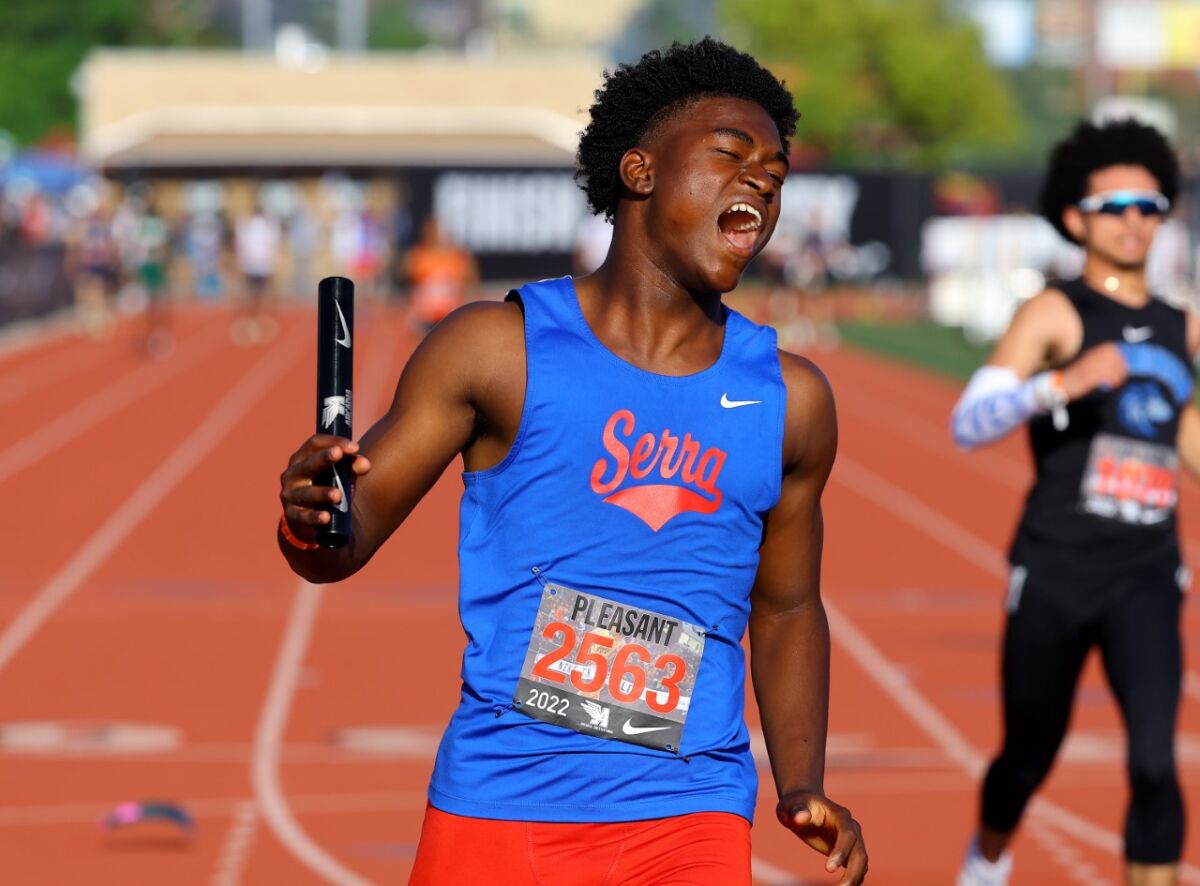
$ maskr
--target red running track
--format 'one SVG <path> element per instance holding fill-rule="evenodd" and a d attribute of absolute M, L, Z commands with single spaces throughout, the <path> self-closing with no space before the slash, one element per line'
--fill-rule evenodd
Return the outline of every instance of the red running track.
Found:
<path fill-rule="evenodd" d="M 0 352 L 0 399 L 10 420 L 0 430 L 0 479 L 7 504 L 0 519 L 0 862 L 4 883 L 403 883 L 409 870 L 436 740 L 454 705 L 462 637 L 455 616 L 457 477 L 446 476 L 363 574 L 337 587 L 311 587 L 290 574 L 274 547 L 278 473 L 311 424 L 313 314 L 289 312 L 270 347 L 238 350 L 228 342 L 229 315 L 215 310 L 180 314 L 178 347 L 169 359 L 151 364 L 137 354 L 133 328 L 104 343 L 57 334 Z M 940 378 L 857 351 L 817 354 L 837 392 L 843 440 L 827 499 L 825 591 L 835 643 L 828 790 L 861 818 L 871 852 L 873 884 L 949 883 L 972 827 L 978 768 L 998 742 L 997 655 L 1004 592 L 1003 552 L 1029 472 L 1020 441 L 967 457 L 952 449 L 945 422 L 957 388 Z M 1016 883 L 1118 883 L 1125 788 L 1119 720 L 1094 662 L 1084 678 L 1070 738 L 1040 802 L 1017 841 Z M 382 412 L 412 341 L 397 314 L 360 309 L 356 404 L 360 428 Z M 817 857 L 774 822 L 771 782 L 764 764 L 759 819 L 754 831 L 756 879 L 765 884 L 833 882 Z M 178 801 L 198 822 L 193 837 L 153 821 L 105 835 L 96 822 L 118 802 L 147 799 Z M 1187 793 L 1200 781 L 1200 672 L 1190 675 L 1181 717 L 1180 758 Z M 1182 508 L 1187 547 L 1200 550 L 1200 499 L 1189 485 Z M 1200 881 L 1194 825 L 1184 879 Z M 1196 615 L 1188 610 L 1188 653 L 1195 649 Z"/>

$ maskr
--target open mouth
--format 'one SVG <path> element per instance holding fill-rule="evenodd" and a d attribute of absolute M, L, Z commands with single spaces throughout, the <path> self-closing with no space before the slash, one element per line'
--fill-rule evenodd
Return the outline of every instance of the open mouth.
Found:
<path fill-rule="evenodd" d="M 722 213 L 718 220 L 718 226 L 725 239 L 737 252 L 747 255 L 752 254 L 754 246 L 763 223 L 762 215 L 756 208 L 745 202 L 738 202 Z"/>

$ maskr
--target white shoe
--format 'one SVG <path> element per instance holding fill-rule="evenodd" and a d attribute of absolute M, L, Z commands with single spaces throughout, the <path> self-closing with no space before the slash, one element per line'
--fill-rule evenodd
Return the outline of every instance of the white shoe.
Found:
<path fill-rule="evenodd" d="M 977 837 L 974 837 L 969 845 L 956 880 L 956 886 L 1007 886 L 1012 870 L 1012 854 L 1006 850 L 997 861 L 991 862 L 981 854 Z"/>

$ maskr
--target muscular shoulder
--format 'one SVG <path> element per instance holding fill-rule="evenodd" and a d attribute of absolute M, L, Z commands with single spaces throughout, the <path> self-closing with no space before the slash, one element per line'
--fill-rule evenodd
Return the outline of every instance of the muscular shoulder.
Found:
<path fill-rule="evenodd" d="M 997 345 L 988 363 L 1013 368 L 1023 379 L 1050 365 L 1062 363 L 1076 354 L 1082 340 L 1082 323 L 1070 300 L 1061 289 L 1048 287 L 1018 307 L 1006 332 Z"/>
<path fill-rule="evenodd" d="M 456 387 L 471 395 L 485 394 L 501 381 L 522 382 L 524 372 L 524 324 L 520 306 L 512 302 L 481 301 L 468 304 L 455 310 L 433 329 L 418 348 L 411 363 L 456 382 Z"/>
<path fill-rule="evenodd" d="M 490 343 L 495 347 L 522 343 L 524 326 L 520 306 L 512 301 L 477 301 L 459 307 L 438 324 L 425 340 L 431 344 L 459 348 Z"/>
<path fill-rule="evenodd" d="M 1044 289 L 1036 295 L 1024 302 L 1017 310 L 1041 316 L 1059 316 L 1074 315 L 1075 310 L 1069 298 L 1062 289 L 1051 286 Z"/>
<path fill-rule="evenodd" d="M 1055 287 L 1048 287 L 1029 299 L 1019 304 L 1010 323 L 1009 331 L 1020 330 L 1027 333 L 1038 331 L 1045 333 L 1077 320 L 1076 312 L 1068 297 L 1062 290 Z"/>
<path fill-rule="evenodd" d="M 798 469 L 828 472 L 832 464 L 837 444 L 837 426 L 836 411 L 832 389 L 826 377 L 816 365 L 806 358 L 781 350 L 779 354 L 782 376 L 787 392 L 787 403 L 784 434 L 784 470 L 786 474 Z"/>

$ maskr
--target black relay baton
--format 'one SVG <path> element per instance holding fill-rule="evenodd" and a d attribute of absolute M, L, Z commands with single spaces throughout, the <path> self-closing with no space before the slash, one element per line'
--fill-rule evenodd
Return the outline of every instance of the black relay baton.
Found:
<path fill-rule="evenodd" d="M 354 315 L 354 283 L 342 277 L 326 277 L 318 284 L 317 395 L 317 432 L 352 439 L 352 375 L 353 361 L 352 338 Z M 353 486 L 352 457 L 345 455 L 332 468 L 315 479 L 314 484 L 320 486 L 334 486 L 341 491 L 340 503 L 326 506 L 332 518 L 329 523 L 316 529 L 316 541 L 320 546 L 334 548 L 346 545 L 351 535 L 351 494 Z"/>

